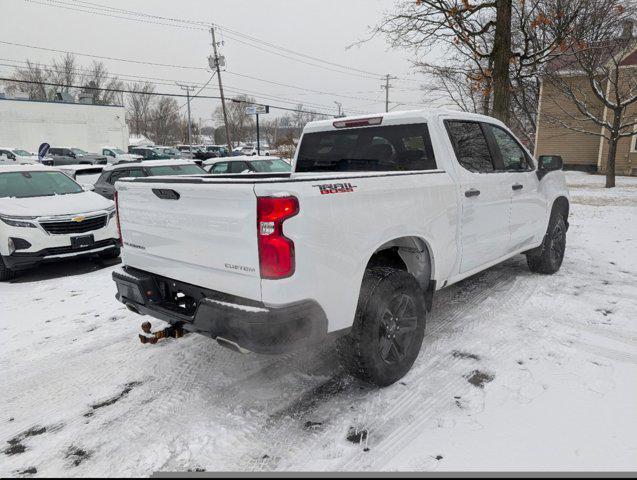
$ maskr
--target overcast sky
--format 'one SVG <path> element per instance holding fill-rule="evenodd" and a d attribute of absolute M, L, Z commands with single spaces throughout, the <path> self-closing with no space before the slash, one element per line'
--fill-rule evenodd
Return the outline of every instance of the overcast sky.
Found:
<path fill-rule="evenodd" d="M 384 11 L 393 7 L 393 0 L 249 0 L 93 0 L 81 2 L 77 0 L 55 0 L 56 7 L 51 5 L 51 0 L 3 0 L 0 18 L 0 40 L 81 53 L 174 65 L 207 67 L 207 56 L 211 54 L 210 34 L 204 29 L 179 28 L 112 17 L 117 12 L 101 10 L 107 15 L 92 14 L 72 9 L 94 9 L 102 5 L 166 17 L 217 23 L 221 27 L 217 39 L 225 41 L 220 51 L 227 59 L 227 72 L 222 74 L 228 97 L 243 92 L 250 93 L 263 103 L 292 107 L 297 103 L 303 103 L 313 110 L 334 113 L 337 108 L 333 101 L 341 102 L 346 113 L 384 111 L 384 94 L 379 76 L 388 73 L 401 78 L 392 82 L 391 98 L 394 109 L 415 109 L 424 101 L 414 74 L 410 66 L 408 52 L 390 49 L 382 37 L 349 49 L 345 47 L 369 35 L 369 27 L 378 22 Z M 103 60 L 113 74 L 147 76 L 170 80 L 168 85 L 157 85 L 155 90 L 175 94 L 179 89 L 171 85 L 172 79 L 202 85 L 211 77 L 205 70 L 182 69 Z M 351 71 L 347 75 L 342 68 L 321 63 L 321 68 L 312 65 L 317 61 L 274 50 L 284 55 L 293 56 L 295 60 L 263 51 L 272 48 L 259 42 L 261 49 L 241 42 L 247 40 L 237 34 L 246 34 L 266 42 L 314 57 L 368 72 L 374 75 Z M 46 63 L 60 54 L 15 46 L 0 44 L 0 58 L 4 61 L 30 59 Z M 193 102 L 193 116 L 209 125 L 218 100 L 199 99 Z M 307 89 L 301 90 L 242 77 L 238 74 Z M 216 77 L 210 85 L 202 94 L 217 95 Z M 89 65 L 92 58 L 77 57 L 80 64 Z M 14 70 L 4 65 L 0 70 L 4 75 Z M 314 90 L 343 96 L 319 94 L 305 90 Z"/>

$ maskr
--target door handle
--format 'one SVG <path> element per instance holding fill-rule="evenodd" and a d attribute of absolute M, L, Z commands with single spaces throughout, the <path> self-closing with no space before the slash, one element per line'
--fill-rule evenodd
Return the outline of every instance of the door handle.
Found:
<path fill-rule="evenodd" d="M 523 185 L 521 184 L 517 184 L 517 183 L 513 185 L 512 188 L 515 191 L 523 189 Z"/>
<path fill-rule="evenodd" d="M 474 188 L 468 189 L 470 190 L 465 191 L 465 196 L 468 197 L 475 197 L 479 196 L 481 192 L 478 190 Z"/>

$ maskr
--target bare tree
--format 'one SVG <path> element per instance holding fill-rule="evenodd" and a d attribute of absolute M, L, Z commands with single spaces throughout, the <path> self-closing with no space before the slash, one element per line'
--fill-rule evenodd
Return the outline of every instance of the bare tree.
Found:
<path fill-rule="evenodd" d="M 255 99 L 242 94 L 235 97 L 226 103 L 228 121 L 231 138 L 236 145 L 245 140 L 251 137 L 254 130 L 255 121 L 252 115 L 246 114 L 245 107 L 255 103 Z M 222 108 L 218 107 L 215 111 L 215 116 L 218 122 L 224 124 Z"/>
<path fill-rule="evenodd" d="M 105 105 L 114 104 L 123 104 L 122 94 L 111 90 L 121 90 L 124 84 L 116 77 L 110 76 L 106 67 L 102 62 L 94 61 L 87 73 L 83 75 L 82 85 L 82 92 L 93 95 L 93 103 Z"/>
<path fill-rule="evenodd" d="M 149 118 L 152 104 L 156 97 L 154 94 L 154 85 L 148 82 L 144 83 L 133 83 L 128 85 L 128 90 L 135 92 L 127 95 L 128 100 L 126 106 L 128 123 L 133 134 L 140 135 L 147 135 L 149 128 Z"/>
<path fill-rule="evenodd" d="M 7 93 L 14 94 L 18 93 L 27 94 L 31 100 L 49 100 L 53 98 L 54 92 L 49 86 L 45 85 L 49 80 L 49 72 L 42 66 L 27 59 L 25 68 L 18 68 L 12 77 L 16 80 L 27 82 L 28 83 L 15 83 L 7 82 Z"/>
<path fill-rule="evenodd" d="M 68 53 L 59 60 L 53 59 L 51 67 L 48 72 L 48 76 L 52 84 L 53 83 L 63 85 L 59 87 L 53 87 L 58 91 L 70 93 L 74 93 L 74 89 L 71 86 L 76 84 L 78 80 L 78 69 L 75 58 L 72 54 Z"/>
<path fill-rule="evenodd" d="M 150 112 L 149 125 L 149 136 L 154 142 L 160 145 L 167 145 L 179 142 L 180 138 L 180 121 L 179 106 L 176 100 L 173 98 L 163 96 L 157 101 L 154 109 Z"/>
<path fill-rule="evenodd" d="M 628 4 L 620 0 L 591 0 L 589 7 L 573 34 L 582 40 L 547 66 L 545 79 L 556 91 L 555 95 L 547 96 L 547 101 L 558 107 L 556 114 L 547 115 L 547 121 L 581 133 L 603 137 L 608 143 L 606 174 L 606 188 L 615 187 L 615 167 L 618 141 L 633 135 L 637 120 L 634 115 L 628 115 L 628 109 L 637 103 L 637 58 L 630 60 L 630 54 L 637 55 L 637 41 L 633 34 L 633 24 L 630 18 L 635 12 L 628 9 Z M 623 26 L 623 30 L 618 33 L 617 26 Z"/>
<path fill-rule="evenodd" d="M 388 13 L 380 24 L 376 26 L 373 34 L 385 33 L 393 46 L 413 49 L 417 55 L 435 48 L 445 48 L 452 53 L 454 61 L 441 67 L 469 68 L 465 79 L 448 76 L 449 72 L 437 71 L 443 75 L 437 79 L 443 81 L 442 87 L 453 91 L 463 84 L 467 84 L 470 93 L 477 85 L 483 92 L 483 112 L 491 102 L 490 112 L 506 123 L 510 120 L 512 96 L 512 78 L 520 78 L 546 61 L 550 53 L 565 42 L 572 24 L 578 16 L 578 4 L 586 0 L 509 0 L 485 1 L 457 0 L 399 0 L 395 11 Z"/>

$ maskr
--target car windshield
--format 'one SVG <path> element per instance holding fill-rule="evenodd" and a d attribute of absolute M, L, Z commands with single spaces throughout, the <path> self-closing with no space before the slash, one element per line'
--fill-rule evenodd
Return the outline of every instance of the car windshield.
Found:
<path fill-rule="evenodd" d="M 121 155 L 126 153 L 123 150 L 115 148 L 109 150 L 113 151 L 112 152 L 118 155 Z"/>
<path fill-rule="evenodd" d="M 161 166 L 147 167 L 147 171 L 150 176 L 159 176 L 182 175 L 192 175 L 203 174 L 208 173 L 197 165 L 191 164 L 185 165 L 171 165 Z"/>
<path fill-rule="evenodd" d="M 16 149 L 17 150 L 13 150 L 13 153 L 19 156 L 31 156 L 32 154 L 24 150 Z"/>
<path fill-rule="evenodd" d="M 77 148 L 72 148 L 71 151 L 76 154 L 79 155 L 88 155 L 88 152 L 85 151 L 81 149 Z"/>
<path fill-rule="evenodd" d="M 27 198 L 58 195 L 75 194 L 83 192 L 83 189 L 77 183 L 61 172 L 54 171 L 48 172 L 42 171 L 24 172 L 14 172 L 0 173 L 0 198 Z"/>
<path fill-rule="evenodd" d="M 283 160 L 277 159 L 271 160 L 261 160 L 249 162 L 256 172 L 288 172 L 291 170 L 291 166 Z"/>

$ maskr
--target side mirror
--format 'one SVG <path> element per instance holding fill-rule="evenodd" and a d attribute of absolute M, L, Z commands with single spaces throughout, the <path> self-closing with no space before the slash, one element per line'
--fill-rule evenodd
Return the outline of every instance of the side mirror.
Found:
<path fill-rule="evenodd" d="M 95 186 L 92 184 L 81 184 L 81 186 L 83 190 L 88 192 L 89 191 L 93 191 L 95 190 Z"/>
<path fill-rule="evenodd" d="M 538 159 L 538 168 L 537 173 L 540 180 L 548 173 L 553 171 L 562 170 L 563 168 L 563 161 L 560 155 L 541 155 Z"/>

